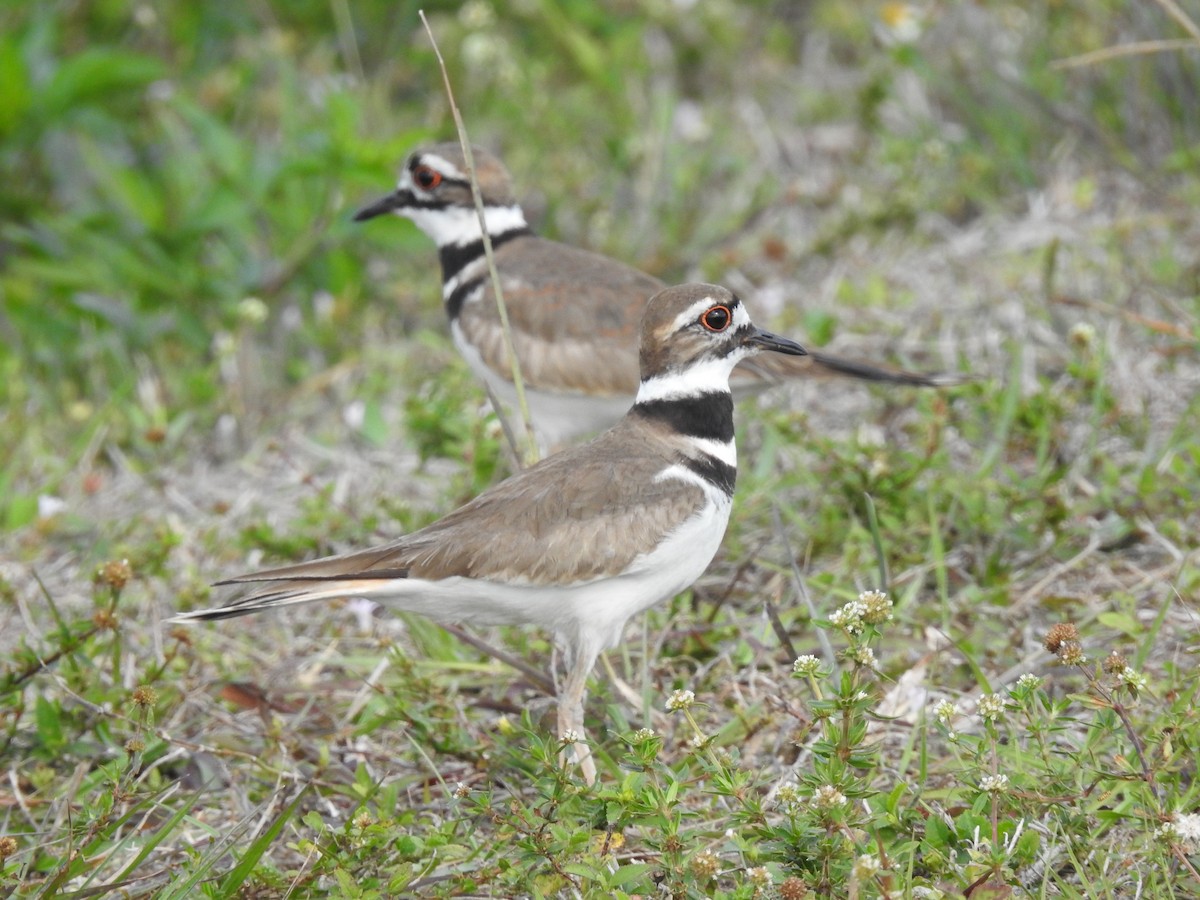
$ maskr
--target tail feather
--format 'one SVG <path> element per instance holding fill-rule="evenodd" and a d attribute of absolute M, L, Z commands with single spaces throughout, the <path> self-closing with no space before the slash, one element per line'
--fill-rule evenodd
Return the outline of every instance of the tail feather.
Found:
<path fill-rule="evenodd" d="M 317 587 L 305 581 L 293 579 L 273 584 L 268 588 L 263 588 L 233 600 L 225 606 L 182 613 L 167 620 L 173 623 L 183 623 L 231 618 L 266 610 L 313 602 L 354 597 L 370 598 L 373 594 L 390 593 L 388 581 L 373 578 L 369 579 L 347 579 L 330 583 L 326 586 Z M 223 583 L 234 583 L 260 580 L 255 578 L 238 578 Z"/>

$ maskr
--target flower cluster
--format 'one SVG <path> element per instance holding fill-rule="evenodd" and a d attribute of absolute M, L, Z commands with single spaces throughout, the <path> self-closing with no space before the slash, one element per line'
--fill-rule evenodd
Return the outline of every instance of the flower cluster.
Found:
<path fill-rule="evenodd" d="M 981 778 L 979 786 L 982 791 L 993 794 L 998 794 L 1006 791 L 1010 780 L 1006 774 L 989 774 Z"/>
<path fill-rule="evenodd" d="M 1044 640 L 1044 646 L 1046 650 L 1056 655 L 1063 665 L 1074 666 L 1080 666 L 1086 662 L 1087 658 L 1079 641 L 1079 633 L 1077 627 L 1071 623 L 1060 623 L 1051 627 Z"/>
<path fill-rule="evenodd" d="M 720 859 L 711 849 L 703 849 L 695 854 L 690 861 L 690 865 L 695 875 L 703 881 L 709 880 L 716 874 L 720 867 Z"/>
<path fill-rule="evenodd" d="M 855 877 L 861 881 L 868 880 L 872 878 L 882 870 L 881 860 L 878 856 L 871 854 L 864 854 L 857 857 L 853 867 L 853 873 Z"/>
<path fill-rule="evenodd" d="M 933 710 L 935 717 L 939 723 L 948 727 L 957 714 L 957 711 L 954 703 L 947 699 L 943 699 L 936 704 Z"/>
<path fill-rule="evenodd" d="M 893 603 L 886 593 L 876 590 L 871 590 L 860 593 L 858 600 L 865 608 L 863 619 L 867 624 L 880 624 L 887 621 L 891 621 L 893 617 Z"/>
<path fill-rule="evenodd" d="M 794 661 L 793 668 L 793 675 L 800 677 L 814 677 L 820 674 L 820 662 L 816 656 L 810 654 L 800 656 Z"/>
<path fill-rule="evenodd" d="M 829 616 L 829 620 L 831 624 L 844 630 L 849 634 L 860 634 L 867 624 L 879 624 L 892 619 L 892 602 L 885 592 L 873 590 L 861 592 L 858 599 L 845 604 Z"/>
<path fill-rule="evenodd" d="M 846 796 L 833 785 L 823 785 L 814 792 L 811 801 L 812 805 L 820 810 L 830 810 L 845 805 L 847 801 Z"/>
<path fill-rule="evenodd" d="M 995 722 L 1001 717 L 1005 710 L 1005 697 L 998 693 L 982 695 L 978 701 L 978 710 L 981 717 L 988 722 Z"/>
<path fill-rule="evenodd" d="M 666 705 L 666 709 L 671 712 L 677 711 L 689 708 L 695 703 L 695 695 L 693 691 L 689 690 L 674 690 L 668 699 Z"/>

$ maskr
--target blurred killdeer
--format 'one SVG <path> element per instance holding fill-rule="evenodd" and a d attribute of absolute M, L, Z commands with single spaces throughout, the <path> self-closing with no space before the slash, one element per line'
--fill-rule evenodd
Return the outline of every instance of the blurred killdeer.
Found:
<path fill-rule="evenodd" d="M 576 735 L 575 754 L 589 783 L 595 779 L 595 766 L 583 737 L 583 702 L 586 678 L 599 652 L 617 643 L 630 617 L 687 587 L 704 571 L 718 549 L 729 517 L 737 467 L 729 376 L 738 362 L 766 351 L 789 356 L 805 355 L 802 346 L 757 329 L 737 297 L 724 288 L 694 283 L 657 292 L 645 308 L 640 341 L 640 383 L 634 405 L 616 425 L 592 441 L 551 456 L 495 486 L 432 525 L 380 547 L 240 576 L 219 583 L 253 585 L 249 593 L 222 607 L 182 614 L 178 620 L 218 619 L 301 603 L 345 597 L 367 598 L 440 620 L 485 624 L 534 624 L 551 630 L 564 653 L 566 676 L 558 691 L 559 735 Z M 602 321 L 606 310 L 593 310 Z"/>
<path fill-rule="evenodd" d="M 534 236 L 514 195 L 509 173 L 493 154 L 474 148 L 473 156 L 496 262 L 535 429 L 544 448 L 554 448 L 613 424 L 628 408 L 638 388 L 637 329 L 646 300 L 666 286 L 658 279 L 610 258 Z M 357 222 L 391 212 L 409 218 L 437 243 L 443 276 L 443 298 L 455 344 L 474 371 L 510 411 L 515 408 L 515 392 L 492 287 L 488 276 L 477 213 L 473 201 L 461 147 L 446 143 L 412 153 L 405 163 L 396 191 L 356 213 Z M 958 383 L 958 378 L 889 370 L 812 351 L 807 357 L 773 355 L 740 365 L 731 378 L 735 394 L 743 395 L 792 376 L 837 375 L 902 385 L 939 386 Z"/>

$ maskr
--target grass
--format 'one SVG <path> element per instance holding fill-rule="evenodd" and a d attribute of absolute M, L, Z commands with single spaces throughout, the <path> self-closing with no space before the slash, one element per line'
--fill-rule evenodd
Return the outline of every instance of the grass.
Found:
<path fill-rule="evenodd" d="M 1200 302 L 1195 51 L 1112 57 L 1076 67 L 1058 64 L 1103 47 L 1188 35 L 1163 5 L 887 6 L 872 16 L 850 4 L 625 7 L 603 13 L 583 2 L 430 10 L 473 139 L 502 153 L 540 230 L 681 280 L 699 275 L 733 286 L 772 328 L 853 356 L 970 372 L 979 380 L 948 392 L 888 391 L 839 382 L 795 385 L 739 415 L 742 467 L 732 526 L 717 561 L 691 591 L 645 614 L 594 675 L 587 713 L 602 776 L 590 791 L 561 767 L 541 677 L 553 649 L 539 632 L 496 628 L 469 640 L 417 618 L 367 617 L 344 606 L 188 630 L 162 624 L 171 613 L 211 602 L 211 581 L 252 566 L 337 551 L 422 526 L 493 482 L 509 465 L 495 423 L 445 334 L 431 245 L 406 222 L 350 223 L 355 205 L 386 190 L 399 160 L 418 142 L 452 133 L 435 65 L 411 6 L 337 3 L 280 7 L 49 5 L 0 12 L 0 208 L 0 763 L 0 890 L 9 896 L 531 896 L 1188 897 L 1200 894 L 1196 746 L 1198 372 Z M 525 668 L 477 649 L 479 637 Z"/>

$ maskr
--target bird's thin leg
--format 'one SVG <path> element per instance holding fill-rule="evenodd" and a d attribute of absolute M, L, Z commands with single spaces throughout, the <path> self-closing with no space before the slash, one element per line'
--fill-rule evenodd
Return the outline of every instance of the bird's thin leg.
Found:
<path fill-rule="evenodd" d="M 588 785 L 594 784 L 597 774 L 594 760 L 586 739 L 583 702 L 586 689 L 586 680 L 596 658 L 596 653 L 574 648 L 569 655 L 569 670 L 560 688 L 558 700 L 558 728 L 560 737 L 574 736 L 572 747 L 574 757 L 580 768 L 581 774 Z"/>

